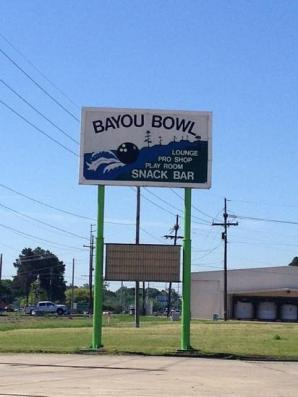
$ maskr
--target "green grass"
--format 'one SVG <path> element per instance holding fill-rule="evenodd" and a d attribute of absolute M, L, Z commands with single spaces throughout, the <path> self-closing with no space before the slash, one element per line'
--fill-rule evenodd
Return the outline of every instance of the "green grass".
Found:
<path fill-rule="evenodd" d="M 284 359 L 298 359 L 298 324 L 276 323 L 238 322 L 227 322 L 229 323 L 207 324 L 194 324 L 192 328 L 192 344 L 206 354 L 229 354 L 242 357 L 262 357 Z"/>
<path fill-rule="evenodd" d="M 9 314 L 0 316 L 0 332 L 5 331 L 21 329 L 36 329 L 59 328 L 67 328 L 88 327 L 92 327 L 92 319 L 87 317 L 79 317 L 71 319 L 67 317 L 63 316 L 30 316 L 19 314 Z"/>
<path fill-rule="evenodd" d="M 219 321 L 192 321 L 191 330 L 191 344 L 198 354 L 208 356 L 252 357 L 280 359 L 298 359 L 298 324 L 282 323 L 263 323 L 230 321 L 226 323 Z M 92 319 L 85 317 L 35 317 L 16 315 L 0 316 L 0 352 L 47 352 L 74 353 L 89 346 L 92 335 Z M 138 330 L 134 327 L 133 316 L 112 316 L 108 324 L 108 319 L 104 316 L 103 339 L 105 350 L 109 353 L 116 353 L 165 354 L 175 354 L 180 345 L 181 327 L 180 322 L 173 322 L 163 317 L 149 317 L 141 318 L 141 326 Z"/>
<path fill-rule="evenodd" d="M 91 327 L 93 326 L 92 319 L 86 316 L 57 316 L 53 315 L 43 316 L 34 316 L 24 315 L 20 313 L 8 313 L 10 314 L 0 315 L 0 332 L 5 331 L 19 329 L 34 329 L 57 328 L 70 328 Z M 105 316 L 103 316 L 103 326 L 110 326 L 125 327 L 133 324 L 134 320 L 134 317 L 126 315 L 114 315 L 109 319 Z M 141 319 L 144 327 L 146 324 L 157 323 L 163 323 L 169 321 L 164 317 L 154 317 L 146 316 Z"/>

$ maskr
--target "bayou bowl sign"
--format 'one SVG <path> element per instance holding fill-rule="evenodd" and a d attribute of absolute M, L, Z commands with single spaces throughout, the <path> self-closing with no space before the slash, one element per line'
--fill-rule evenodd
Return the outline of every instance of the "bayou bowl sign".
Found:
<path fill-rule="evenodd" d="M 210 188 L 211 182 L 211 120 L 212 116 L 210 112 L 197 112 L 156 110 L 101 108 L 82 108 L 80 171 L 80 184 L 86 184 L 107 185 L 177 187 Z"/>

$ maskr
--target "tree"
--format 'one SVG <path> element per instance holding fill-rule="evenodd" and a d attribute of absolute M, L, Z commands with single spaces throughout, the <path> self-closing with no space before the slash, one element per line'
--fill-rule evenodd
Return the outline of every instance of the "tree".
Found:
<path fill-rule="evenodd" d="M 40 278 L 39 280 L 39 275 L 38 275 L 36 280 L 32 282 L 31 287 L 29 294 L 29 301 L 34 304 L 41 300 L 46 300 L 47 298 L 47 292 L 43 289 L 41 287 Z"/>
<path fill-rule="evenodd" d="M 161 291 L 155 288 L 146 288 L 146 298 L 153 303 L 153 312 L 164 312 L 167 304 L 168 298 L 168 291 L 164 290 Z M 118 304 L 123 311 L 128 311 L 130 305 L 134 305 L 135 299 L 135 288 L 128 288 L 124 286 L 116 290 L 115 294 Z M 172 307 L 179 309 L 181 306 L 181 300 L 179 296 L 176 291 L 172 288 L 171 295 Z"/>
<path fill-rule="evenodd" d="M 289 266 L 298 266 L 298 257 L 296 257 L 298 256 L 294 257 L 291 263 L 289 263 Z"/>
<path fill-rule="evenodd" d="M 177 310 L 181 310 L 181 299 L 178 293 L 173 289 L 171 291 L 171 304 L 172 308 Z"/>
<path fill-rule="evenodd" d="M 146 288 L 146 295 L 148 298 L 155 299 L 161 294 L 161 291 L 155 288 Z"/>
<path fill-rule="evenodd" d="M 121 307 L 116 295 L 116 293 L 107 289 L 108 284 L 104 281 L 103 288 L 103 311 L 108 310 L 112 311 L 116 313 L 121 312 Z M 75 286 L 73 292 L 74 298 L 74 302 L 79 306 L 85 305 L 86 309 L 89 302 L 89 285 L 85 285 L 81 287 Z M 66 304 L 71 307 L 72 287 L 68 287 L 65 294 L 66 296 Z"/>
<path fill-rule="evenodd" d="M 135 288 L 127 288 L 129 287 L 121 286 L 115 293 L 116 297 L 121 308 L 121 311 L 128 311 L 130 305 L 134 304 L 135 294 Z"/>
<path fill-rule="evenodd" d="M 64 302 L 66 286 L 64 279 L 65 266 L 63 262 L 59 260 L 57 256 L 49 251 L 38 247 L 34 249 L 28 248 L 24 248 L 18 258 L 13 265 L 17 268 L 17 274 L 14 278 L 13 283 L 15 288 L 17 288 L 20 296 L 25 296 L 27 305 L 29 302 L 30 291 L 36 287 L 35 283 L 39 278 L 39 286 L 40 290 L 45 292 L 49 300 Z"/>
<path fill-rule="evenodd" d="M 12 281 L 10 280 L 0 280 L 0 309 L 5 307 L 7 305 L 13 303 L 14 297 L 14 292 L 12 286 Z"/>
<path fill-rule="evenodd" d="M 74 287 L 73 293 L 74 297 L 74 302 L 78 304 L 85 304 L 87 305 L 89 301 L 89 288 L 84 286 L 82 287 Z M 70 287 L 68 287 L 65 293 L 66 297 L 66 303 L 69 307 L 71 306 L 72 292 L 72 288 Z"/>
<path fill-rule="evenodd" d="M 117 298 L 117 297 L 116 293 L 107 289 L 104 289 L 103 298 L 103 310 L 110 310 L 117 313 L 121 312 L 121 305 Z"/>

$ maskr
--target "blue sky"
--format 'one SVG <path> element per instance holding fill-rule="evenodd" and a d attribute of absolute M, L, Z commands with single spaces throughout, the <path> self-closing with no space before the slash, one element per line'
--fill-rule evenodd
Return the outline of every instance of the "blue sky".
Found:
<path fill-rule="evenodd" d="M 65 136 L 16 96 L 7 86 L 14 90 L 75 140 L 80 140 L 80 107 L 85 106 L 196 110 L 213 111 L 213 151 L 212 188 L 208 190 L 193 190 L 192 271 L 220 269 L 223 265 L 223 247 L 220 227 L 211 227 L 212 219 L 221 220 L 224 196 L 229 199 L 228 206 L 230 214 L 298 222 L 297 152 L 298 54 L 298 3 L 294 1 L 94 1 L 13 1 L 0 2 L 0 68 L 1 72 L 0 99 L 13 110 L 0 103 L 1 154 L 0 201 L 0 250 L 3 254 L 3 278 L 16 274 L 12 264 L 23 248 L 41 246 L 57 254 L 66 264 L 66 278 L 70 281 L 72 257 L 76 260 L 75 284 L 87 283 L 88 265 L 88 251 L 81 246 L 88 243 L 90 225 L 96 217 L 96 186 L 78 186 L 78 158 L 32 127 L 12 111 L 17 112 L 45 133 L 75 153 L 80 151 L 78 144 Z M 240 225 L 229 229 L 229 268 L 287 265 L 294 256 L 298 256 L 297 225 L 238 219 Z M 141 243 L 161 243 L 183 208 L 183 190 L 150 188 L 142 190 L 141 215 Z M 135 191 L 128 187 L 106 188 L 105 242 L 135 242 Z M 52 206 L 90 218 L 84 219 L 45 207 L 6 188 L 11 189 Z M 67 112 L 46 95 L 6 57 L 8 56 L 65 108 Z M 66 234 L 16 214 L 8 208 L 77 235 Z M 30 234 L 37 237 L 25 237 L 15 231 Z"/>

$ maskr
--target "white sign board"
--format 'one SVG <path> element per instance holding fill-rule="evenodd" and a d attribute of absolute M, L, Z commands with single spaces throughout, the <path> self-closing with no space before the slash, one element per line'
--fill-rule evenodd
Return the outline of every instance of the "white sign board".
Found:
<path fill-rule="evenodd" d="M 99 108 L 82 108 L 80 168 L 80 184 L 139 186 L 178 187 L 211 188 L 211 132 L 212 114 L 208 112 L 201 112 L 133 109 Z"/>

